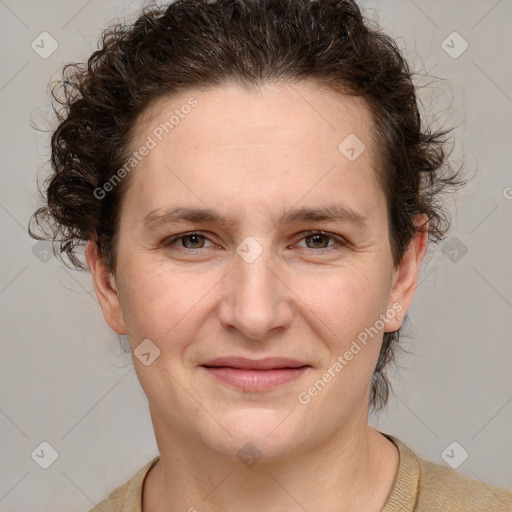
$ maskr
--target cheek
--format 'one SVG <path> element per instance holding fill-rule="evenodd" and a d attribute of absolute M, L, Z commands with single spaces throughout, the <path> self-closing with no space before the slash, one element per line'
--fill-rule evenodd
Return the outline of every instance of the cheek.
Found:
<path fill-rule="evenodd" d="M 158 264 L 148 265 L 135 259 L 126 263 L 120 272 L 120 297 L 125 323 L 130 340 L 134 345 L 143 339 L 148 338 L 158 345 L 162 345 L 165 339 L 172 339 L 178 342 L 184 336 L 184 332 L 198 326 L 198 322 L 194 320 L 201 311 L 201 303 L 207 298 L 206 294 L 210 289 L 213 293 L 216 280 L 211 273 L 198 274 L 181 269 L 170 269 Z M 173 331 L 180 332 L 181 336 L 172 336 Z"/>
<path fill-rule="evenodd" d="M 162 349 L 184 351 L 187 344 L 197 336 L 208 316 L 219 304 L 221 293 L 233 276 L 223 267 L 207 268 L 194 265 L 175 267 L 153 261 L 150 265 L 145 257 L 134 255 L 119 261 L 119 288 L 121 304 L 129 340 L 134 347 L 147 337 Z M 284 299 L 295 312 L 295 328 L 301 328 L 306 323 L 308 332 L 312 331 L 329 346 L 332 353 L 340 353 L 361 331 L 373 325 L 388 303 L 386 271 L 373 255 L 362 258 L 335 268 L 331 267 L 321 272 L 312 269 L 308 271 L 287 269 L 281 277 L 290 289 L 285 292 Z"/>
<path fill-rule="evenodd" d="M 367 327 L 373 325 L 386 308 L 389 294 L 388 283 L 384 269 L 373 261 L 366 264 L 347 264 L 323 275 L 311 275 L 303 274 L 294 277 L 292 288 L 306 305 L 311 314 L 319 318 L 336 343 L 344 343 L 348 338 L 356 335 Z"/>

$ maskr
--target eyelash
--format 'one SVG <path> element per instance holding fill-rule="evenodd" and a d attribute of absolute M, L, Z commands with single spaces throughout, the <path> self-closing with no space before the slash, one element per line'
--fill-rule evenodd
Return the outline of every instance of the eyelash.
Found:
<path fill-rule="evenodd" d="M 302 247 L 308 252 L 328 252 L 333 249 L 338 249 L 348 244 L 341 236 L 320 230 L 310 230 L 301 233 L 302 237 L 297 241 L 302 241 L 309 237 L 316 235 L 323 235 L 335 241 L 337 243 L 321 248 L 316 248 Z M 166 239 L 163 242 L 164 247 L 172 247 L 174 243 L 178 241 L 194 235 L 198 235 L 210 241 L 206 235 L 199 231 L 193 231 L 174 236 Z M 197 252 L 206 247 L 194 248 L 179 247 L 179 250 L 183 250 L 189 252 Z"/>

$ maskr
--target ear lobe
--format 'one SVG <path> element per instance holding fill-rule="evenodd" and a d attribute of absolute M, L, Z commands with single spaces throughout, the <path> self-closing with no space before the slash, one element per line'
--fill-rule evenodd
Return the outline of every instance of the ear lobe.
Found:
<path fill-rule="evenodd" d="M 425 215 L 421 215 L 418 221 L 415 223 L 418 229 L 405 252 L 395 274 L 389 300 L 388 308 L 397 303 L 401 305 L 400 314 L 388 323 L 386 327 L 386 332 L 393 332 L 399 329 L 403 322 L 404 317 L 411 305 L 414 297 L 417 285 L 420 267 L 426 252 L 428 237 L 428 222 Z"/>
<path fill-rule="evenodd" d="M 90 270 L 95 291 L 98 300 L 106 323 L 118 334 L 126 334 L 126 330 L 120 302 L 118 295 L 115 277 L 105 266 L 101 258 L 98 246 L 95 241 L 91 240 L 87 243 L 86 252 L 86 259 Z"/>

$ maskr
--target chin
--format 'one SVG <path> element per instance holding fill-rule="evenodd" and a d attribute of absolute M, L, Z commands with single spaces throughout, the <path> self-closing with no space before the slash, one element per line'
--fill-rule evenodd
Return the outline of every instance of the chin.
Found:
<path fill-rule="evenodd" d="M 311 438 L 307 428 L 301 427 L 297 423 L 297 417 L 287 416 L 291 410 L 252 408 L 241 408 L 237 410 L 216 418 L 224 428 L 218 426 L 213 429 L 206 425 L 206 429 L 200 433 L 204 443 L 212 450 L 230 457 L 235 456 L 242 461 L 247 458 L 263 462 L 284 460 L 295 450 L 302 448 Z"/>

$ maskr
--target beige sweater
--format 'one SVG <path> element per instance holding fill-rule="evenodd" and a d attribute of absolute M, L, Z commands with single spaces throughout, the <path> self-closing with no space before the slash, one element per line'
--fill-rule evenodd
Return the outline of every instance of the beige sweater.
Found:
<path fill-rule="evenodd" d="M 382 512 L 512 512 L 512 491 L 487 484 L 468 478 L 451 468 L 430 462 L 419 457 L 400 440 L 388 434 L 383 434 L 396 445 L 399 451 L 400 459 L 397 477 Z M 108 497 L 88 512 L 141 512 L 141 498 L 144 479 L 150 468 L 160 459 L 158 455 L 127 482 L 110 493 Z"/>

